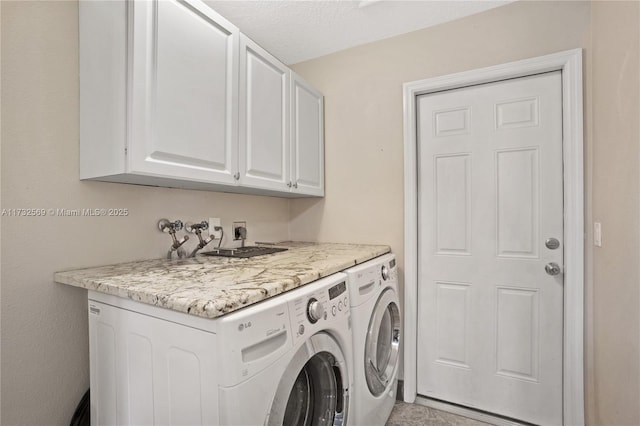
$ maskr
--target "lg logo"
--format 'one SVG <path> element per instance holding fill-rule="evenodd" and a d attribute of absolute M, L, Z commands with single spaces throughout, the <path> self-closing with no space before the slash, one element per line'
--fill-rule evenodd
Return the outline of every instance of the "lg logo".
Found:
<path fill-rule="evenodd" d="M 249 328 L 253 325 L 252 324 L 250 321 L 245 323 L 240 323 L 238 327 L 238 329 L 240 332 L 244 330 L 245 328 Z"/>

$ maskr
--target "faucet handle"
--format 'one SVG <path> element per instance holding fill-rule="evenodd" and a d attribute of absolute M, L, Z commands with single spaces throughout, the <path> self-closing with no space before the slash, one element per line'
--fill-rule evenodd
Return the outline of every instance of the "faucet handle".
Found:
<path fill-rule="evenodd" d="M 204 220 L 199 223 L 186 222 L 185 226 L 185 230 L 190 233 L 197 233 L 198 230 L 203 231 L 208 229 L 209 225 L 207 221 L 205 220 Z"/>
<path fill-rule="evenodd" d="M 158 223 L 158 227 L 160 231 L 167 233 L 170 233 L 181 230 L 184 226 L 181 220 L 177 220 L 173 222 L 170 221 L 166 219 L 160 219 Z"/>
<path fill-rule="evenodd" d="M 157 225 L 159 230 L 163 232 L 167 233 L 170 231 L 171 223 L 168 219 L 160 219 Z"/>

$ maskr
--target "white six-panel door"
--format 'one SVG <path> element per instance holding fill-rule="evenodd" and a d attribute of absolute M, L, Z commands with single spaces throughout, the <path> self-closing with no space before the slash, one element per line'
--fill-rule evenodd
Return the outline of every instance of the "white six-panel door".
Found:
<path fill-rule="evenodd" d="M 563 264 L 562 89 L 560 71 L 426 95 L 418 98 L 419 211 L 418 358 L 417 392 L 422 395 L 538 424 L 562 424 L 563 296 L 562 273 L 552 276 L 544 268 L 549 263 Z M 554 237 L 561 245 L 551 250 L 544 241 Z"/>

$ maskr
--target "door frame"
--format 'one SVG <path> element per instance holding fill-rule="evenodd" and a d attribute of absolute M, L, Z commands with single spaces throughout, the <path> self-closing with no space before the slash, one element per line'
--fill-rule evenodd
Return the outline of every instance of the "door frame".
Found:
<path fill-rule="evenodd" d="M 564 314 L 563 351 L 563 423 L 569 425 L 584 425 L 584 244 L 584 198 L 582 49 L 574 49 L 539 57 L 406 83 L 403 85 L 404 97 L 404 298 L 404 402 L 414 402 L 417 395 L 417 330 L 418 308 L 418 244 L 417 119 L 416 112 L 417 96 L 452 89 L 560 70 L 562 74 L 564 223 Z"/>

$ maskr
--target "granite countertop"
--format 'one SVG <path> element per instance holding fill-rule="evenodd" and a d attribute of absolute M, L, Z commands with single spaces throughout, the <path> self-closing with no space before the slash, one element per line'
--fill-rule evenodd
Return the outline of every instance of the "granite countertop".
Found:
<path fill-rule="evenodd" d="M 351 244 L 286 242 L 277 245 L 289 248 L 287 251 L 245 259 L 201 255 L 194 258 L 182 259 L 156 259 L 54 273 L 54 282 L 93 290 L 205 318 L 215 318 L 332 274 L 391 251 L 387 245 L 365 245 Z"/>

